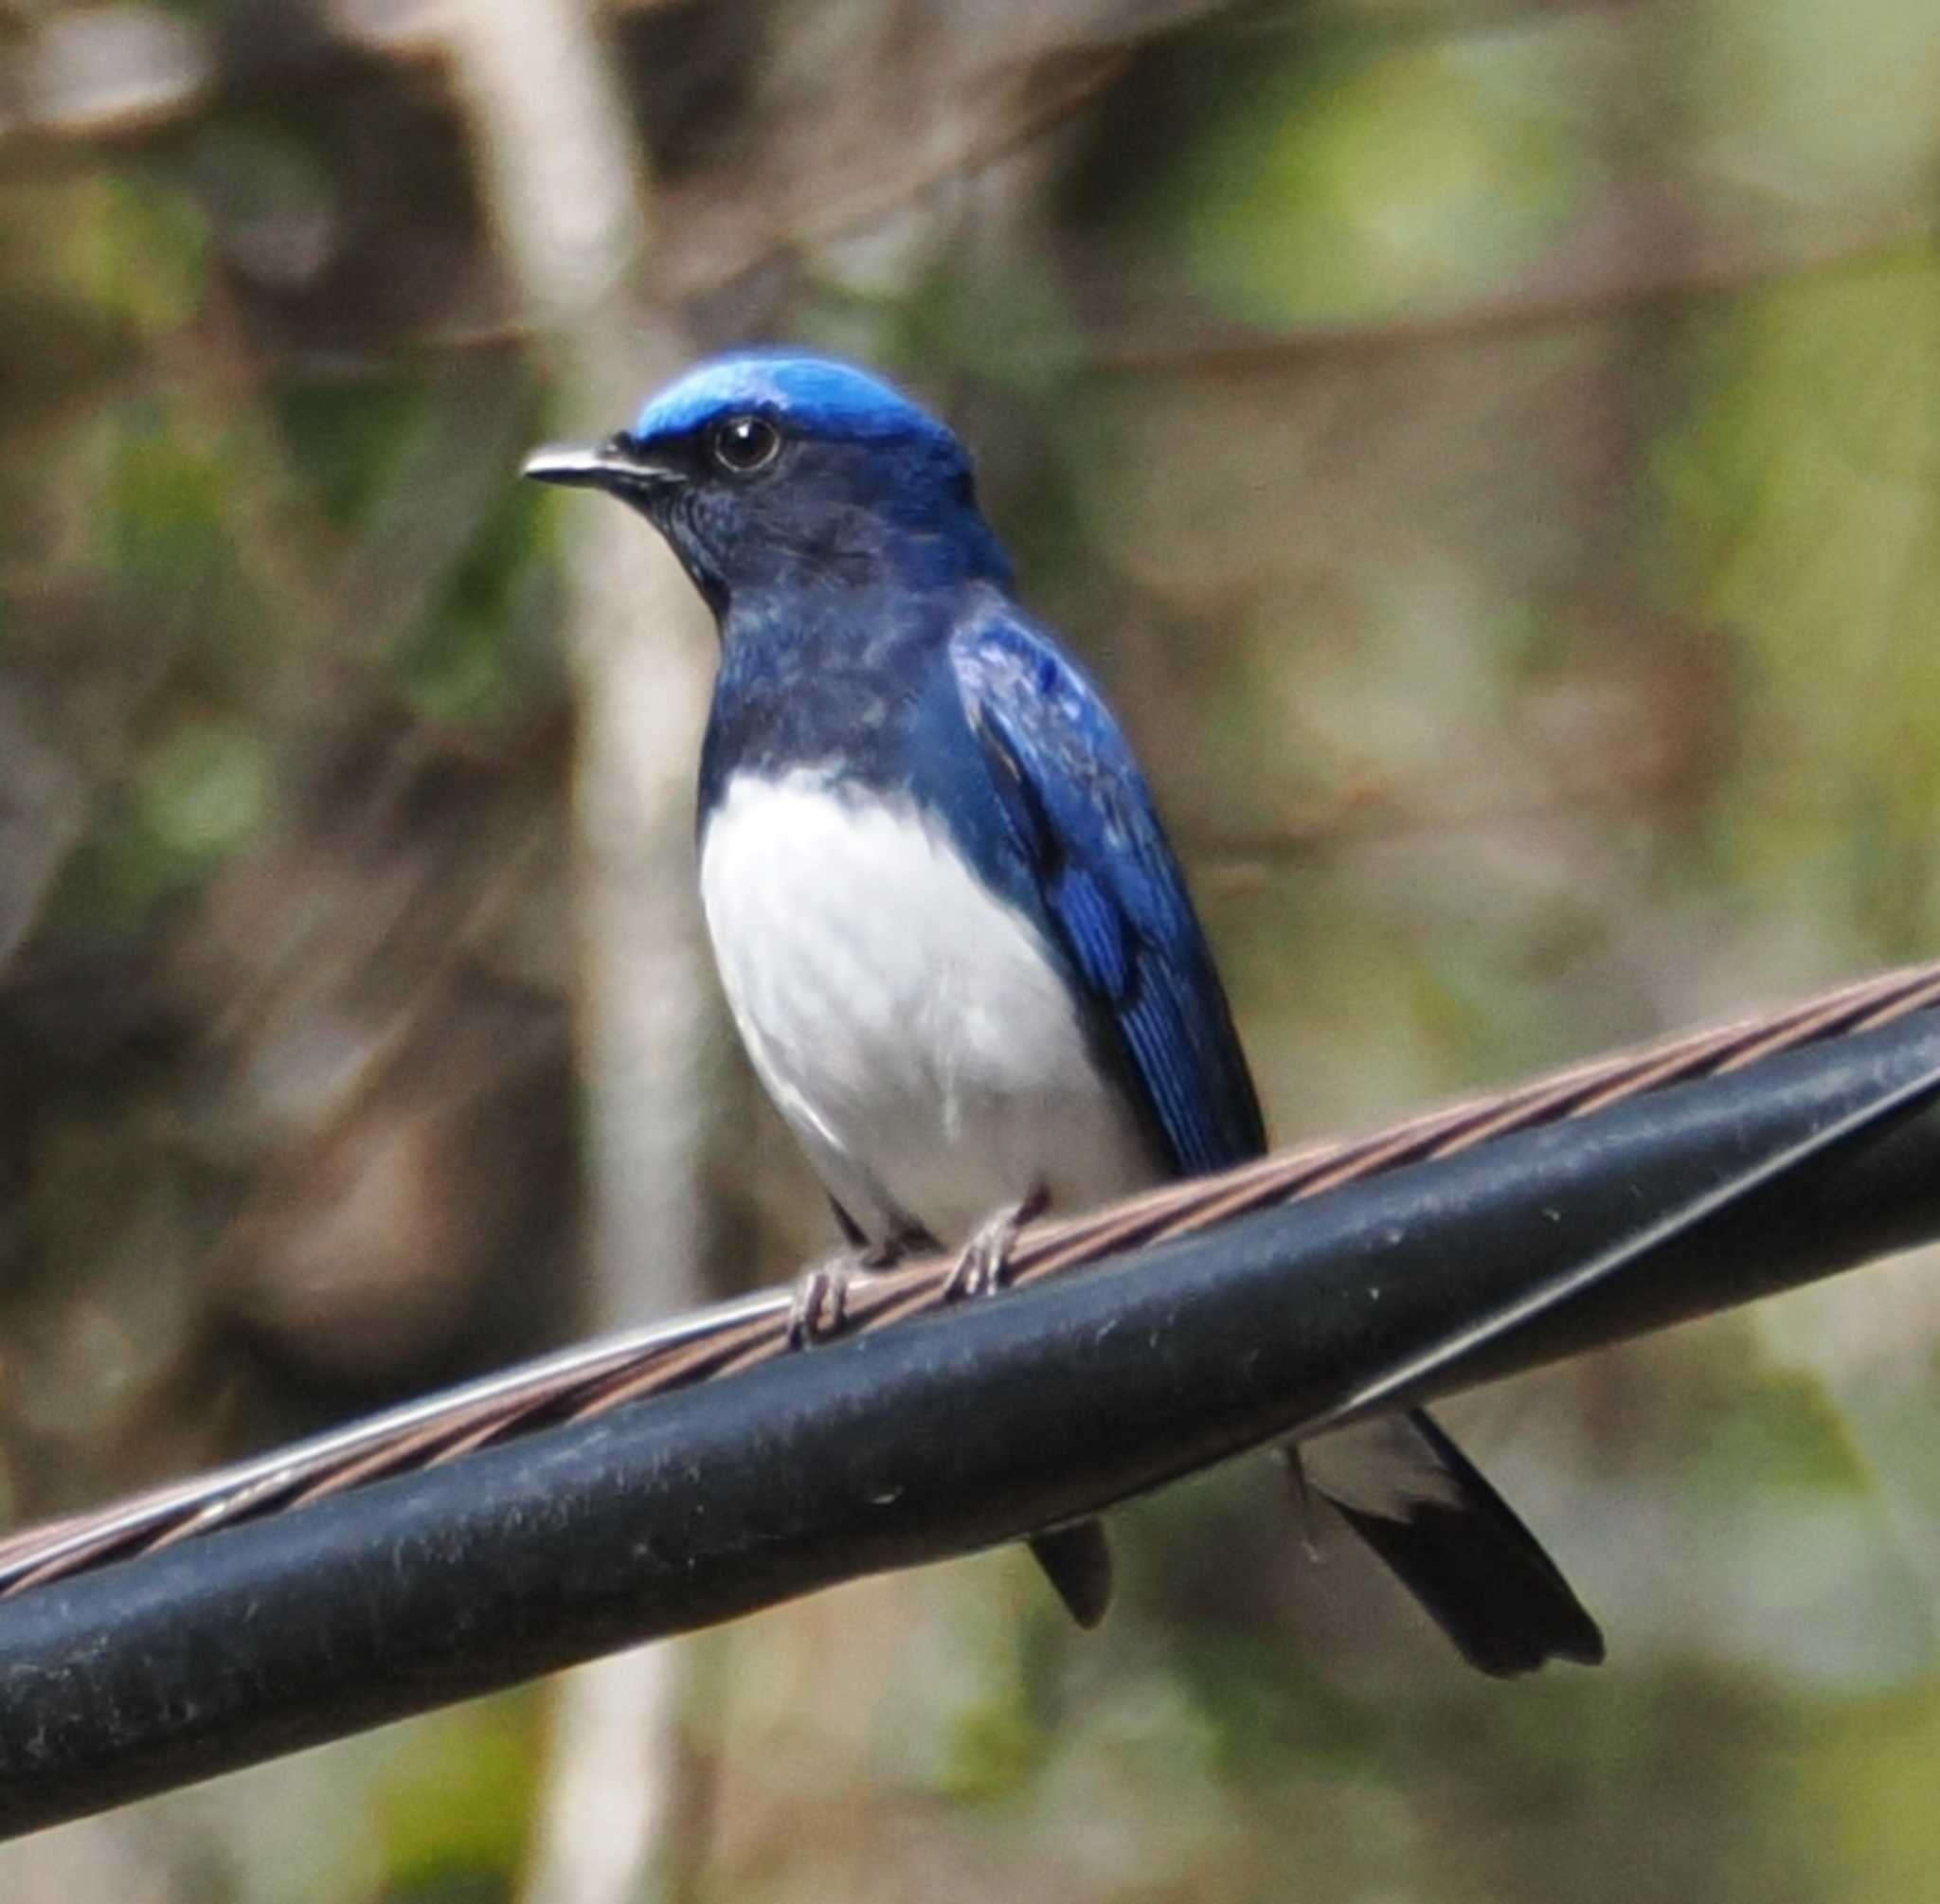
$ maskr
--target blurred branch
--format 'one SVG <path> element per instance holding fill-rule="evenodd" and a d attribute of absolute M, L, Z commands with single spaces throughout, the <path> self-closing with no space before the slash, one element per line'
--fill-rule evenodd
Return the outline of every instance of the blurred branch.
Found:
<path fill-rule="evenodd" d="M 1885 258 L 1940 238 L 1940 225 L 1926 207 L 1909 207 L 1807 240 L 1779 241 L 1747 233 L 1686 234 L 1679 247 L 1656 254 L 1608 243 L 1601 227 L 1518 283 L 1443 309 L 1338 324 L 1319 323 L 1277 332 L 1220 330 L 1197 318 L 1185 333 L 1095 331 L 1087 343 L 1082 368 L 1101 376 L 1181 370 L 1216 375 L 1271 369 L 1294 358 L 1400 353 L 1428 346 L 1494 339 L 1597 321 L 1654 305 L 1678 305 L 1736 296 L 1769 284 L 1864 270 Z"/>
<path fill-rule="evenodd" d="M 1615 790 L 1464 803 L 1444 796 L 1439 806 L 1430 795 L 1413 800 L 1397 789 L 1367 784 L 1347 786 L 1338 797 L 1287 814 L 1275 825 L 1243 832 L 1175 828 L 1175 838 L 1195 874 L 1241 886 L 1352 851 L 1420 838 L 1447 842 L 1466 834 L 1491 834 L 1589 817 L 1604 818 L 1652 810 L 1662 799 L 1651 787 L 1641 787 L 1626 795 Z"/>
<path fill-rule="evenodd" d="M 997 164 L 1065 127 L 1115 81 L 1137 47 L 1192 16 L 1222 10 L 1203 0 L 1116 12 L 1082 7 L 1010 21 L 1010 38 L 965 33 L 939 56 L 884 74 L 866 57 L 813 95 L 760 115 L 741 155 L 666 187 L 657 197 L 655 296 L 666 304 L 708 296 L 792 253 L 835 244 Z M 1914 199 L 1772 229 L 1768 221 L 1694 216 L 1689 180 L 1633 180 L 1519 278 L 1439 308 L 1271 332 L 1219 326 L 1197 312 L 1179 334 L 1100 326 L 1087 348 L 1084 368 L 1103 376 L 1173 370 L 1236 375 L 1296 358 L 1389 352 L 1556 328 L 1645 308 L 1735 295 L 1768 283 L 1852 269 L 1940 234 L 1930 207 Z M 0 119 L 0 150 L 10 133 L 91 142 L 212 107 L 219 93 L 217 53 L 180 18 L 135 6 L 55 16 L 24 66 L 12 120 Z M 610 220 L 612 201 L 590 177 L 586 194 L 570 189 L 562 170 L 581 165 L 587 135 L 568 133 L 545 157 L 549 181 L 514 166 L 494 187 L 522 295 L 515 314 L 440 328 L 421 341 L 440 349 L 497 348 L 548 329 L 558 299 L 581 296 L 580 274 L 638 265 L 638 225 L 606 227 L 607 251 L 589 243 L 588 217 Z M 471 86 L 442 0 L 343 0 L 332 12 L 340 57 L 359 45 L 394 57 L 439 59 L 462 97 Z M 250 48 L 256 81 L 293 85 L 330 63 L 332 43 L 299 35 Z M 1500 29 L 1494 18 L 1431 28 L 1440 39 Z M 663 0 L 611 0 L 607 15 L 650 11 Z M 1638 234 L 1678 232 L 1676 244 L 1638 243 Z M 128 79 L 147 58 L 156 77 L 144 87 Z M 492 14 L 488 0 L 470 0 L 458 16 Z M 1592 0 L 1588 11 L 1635 10 Z M 885 144 L 898 151 L 895 166 L 881 163 Z"/>
<path fill-rule="evenodd" d="M 322 15 L 325 30 L 311 17 L 295 29 L 241 34 L 242 54 L 212 28 L 163 4 L 88 5 L 50 13 L 21 37 L 13 49 L 16 74 L 0 129 L 0 140 L 87 141 L 135 136 L 210 109 L 219 98 L 226 63 L 245 63 L 254 82 L 294 91 L 328 72 L 351 49 L 362 48 L 401 59 L 443 57 L 451 31 L 451 0 L 327 0 L 304 12 Z M 602 10 L 612 15 L 643 12 L 670 4 L 670 0 L 603 0 Z"/>
<path fill-rule="evenodd" d="M 1354 1144 L 1319 1145 L 1025 1235 L 1015 1294 L 896 1327 L 879 1326 L 938 1302 L 950 1265 L 935 1260 L 858 1288 L 859 1339 L 785 1356 L 786 1292 L 661 1328 L 621 1381 L 611 1362 L 560 1420 L 526 1406 L 507 1445 L 480 1449 L 478 1389 L 416 1410 L 415 1453 L 460 1458 L 210 1535 L 178 1519 L 158 1553 L 20 1592 L 0 1613 L 0 1827 L 18 1831 L 323 1739 L 638 1640 L 717 1621 L 856 1574 L 958 1554 L 1105 1506 L 1265 1442 L 1454 1390 L 1818 1277 L 1940 1230 L 1940 966 L 1927 966 L 1437 1113 Z M 253 1507 L 304 1494 L 299 1452 L 256 1465 Z M 1127 1248 L 1108 1272 L 1051 1274 Z M 14 1540 L 8 1564 L 34 1572 L 32 1543 Z M 506 1428 L 502 1392 L 485 1409 L 488 1434 Z"/>
<path fill-rule="evenodd" d="M 829 243 L 891 215 L 951 182 L 979 172 L 1065 124 L 1112 81 L 1134 45 L 1190 16 L 1218 9 L 1207 0 L 1160 0 L 1136 8 L 1128 23 L 1122 4 L 1011 11 L 997 33 L 987 19 L 942 12 L 927 24 L 932 58 L 905 60 L 893 16 L 882 45 L 817 71 L 811 98 L 790 98 L 760 116 L 735 158 L 660 191 L 652 277 L 657 300 L 670 303 L 713 292 L 795 248 Z M 94 9 L 49 23 L 25 62 L 13 118 L 0 120 L 0 150 L 26 137 L 87 145 L 213 108 L 220 97 L 220 57 L 212 37 L 169 14 L 152 32 L 146 8 Z M 518 315 L 425 340 L 447 348 L 520 340 L 554 322 L 560 299 L 582 299 L 585 271 L 637 267 L 641 222 L 610 223 L 616 201 L 594 175 L 583 175 L 585 194 L 569 189 L 564 171 L 583 169 L 601 137 L 548 103 L 530 86 L 531 108 L 565 130 L 561 141 L 528 154 L 544 172 L 513 164 L 494 176 L 494 192 L 521 295 Z M 257 85 L 301 84 L 365 46 L 389 57 L 435 60 L 463 99 L 476 100 L 476 24 L 499 10 L 515 23 L 522 9 L 467 0 L 455 10 L 437 0 L 341 0 L 330 16 L 343 39 L 300 34 L 250 41 L 251 79 Z M 173 50 L 162 64 L 177 80 L 132 101 L 120 74 L 139 71 L 156 38 Z M 594 65 L 598 90 L 612 97 L 613 126 L 624 134 L 625 116 L 607 69 Z M 650 10 L 659 0 L 578 11 L 584 16 Z M 588 220 L 605 220 L 605 251 L 589 242 Z"/>
<path fill-rule="evenodd" d="M 1433 346 L 1491 340 L 1595 322 L 1660 306 L 1670 308 L 1737 296 L 1771 285 L 1867 269 L 1881 260 L 1940 239 L 1940 224 L 1924 205 L 1907 204 L 1806 235 L 1743 230 L 1685 231 L 1679 246 L 1657 253 L 1611 242 L 1612 229 L 1651 217 L 1650 207 L 1634 204 L 1595 225 L 1523 278 L 1440 308 L 1271 330 L 1223 324 L 1199 309 L 1175 327 L 1099 321 L 1088 330 L 1077 369 L 1098 377 L 1170 372 L 1248 374 L 1307 359 L 1398 354 Z M 668 289 L 682 298 L 703 296 L 801 245 L 832 242 L 891 214 L 948 175 L 926 171 L 915 178 L 899 175 L 893 194 L 878 184 L 847 204 L 838 200 L 763 241 L 711 234 L 706 253 L 674 251 L 666 262 Z M 1002 159 L 1026 141 L 1051 130 L 1089 99 L 1089 89 L 961 158 L 954 170 L 960 175 Z M 429 341 L 443 349 L 489 349 L 530 335 L 531 324 L 521 318 L 439 332 Z M 712 217 L 711 209 L 693 205 L 688 211 L 696 223 Z M 1069 368 L 1062 346 L 1056 368 Z"/>

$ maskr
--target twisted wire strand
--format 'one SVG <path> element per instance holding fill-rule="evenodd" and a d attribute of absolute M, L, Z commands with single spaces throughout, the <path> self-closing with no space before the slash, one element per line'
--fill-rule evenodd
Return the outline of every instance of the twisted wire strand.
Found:
<path fill-rule="evenodd" d="M 585 1419 L 636 1400 L 754 1366 L 788 1351 L 793 1291 L 776 1288 L 577 1347 L 379 1414 L 280 1450 L 0 1539 L 0 1598 L 177 1543 L 218 1528 L 296 1508 L 363 1483 L 428 1467 L 550 1425 Z M 1022 1228 L 1007 1256 L 1007 1281 L 1025 1284 L 1211 1228 L 1259 1209 L 1306 1199 L 1406 1165 L 1451 1155 L 1505 1135 L 1590 1114 L 1678 1083 L 1733 1072 L 1787 1051 L 1873 1029 L 1940 1003 L 1940 961 L 1845 984 L 1782 1009 L 1579 1063 L 1518 1086 L 1415 1116 L 1359 1138 L 1308 1142 L 1214 1176 L 1164 1186 L 1076 1217 L 1042 1219 Z M 844 1302 L 844 1330 L 876 1329 L 943 1304 L 955 1259 L 939 1253 L 853 1282 Z"/>

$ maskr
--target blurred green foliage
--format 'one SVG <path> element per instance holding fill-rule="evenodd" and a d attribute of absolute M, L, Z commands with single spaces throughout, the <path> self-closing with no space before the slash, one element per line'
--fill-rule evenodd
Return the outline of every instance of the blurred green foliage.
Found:
<path fill-rule="evenodd" d="M 510 1698 L 457 1708 L 419 1727 L 410 1750 L 393 1758 L 374 1795 L 386 1882 L 397 1897 L 407 1899 L 446 1897 L 467 1880 L 485 1879 L 517 1867 L 528 1849 L 535 1790 L 535 1706 L 530 1698 Z"/>
<path fill-rule="evenodd" d="M 1309 63 L 1271 67 L 1238 107 L 1225 106 L 1207 140 L 1176 178 L 1180 248 L 1189 270 L 1240 314 L 1266 325 L 1344 321 L 1461 303 L 1537 260 L 1579 204 L 1596 155 L 1567 117 L 1583 78 L 1567 58 L 1563 33 L 1501 34 L 1472 40 L 1320 45 Z"/>

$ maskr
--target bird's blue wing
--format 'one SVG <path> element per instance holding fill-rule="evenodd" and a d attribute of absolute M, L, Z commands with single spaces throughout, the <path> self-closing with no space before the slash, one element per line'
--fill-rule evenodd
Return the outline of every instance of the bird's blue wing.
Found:
<path fill-rule="evenodd" d="M 1140 768 L 1110 711 L 1078 670 L 1021 617 L 1006 612 L 961 629 L 952 638 L 949 656 L 963 712 L 979 745 L 1001 817 L 1005 868 L 1065 956 L 1093 1015 L 1122 1052 L 1124 1072 L 1183 1176 L 1219 1169 L 1257 1155 L 1266 1147 L 1258 1102 L 1210 950 Z"/>

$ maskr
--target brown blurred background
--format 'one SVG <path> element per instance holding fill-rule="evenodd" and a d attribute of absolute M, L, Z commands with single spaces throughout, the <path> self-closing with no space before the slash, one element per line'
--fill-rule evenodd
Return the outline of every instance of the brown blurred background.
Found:
<path fill-rule="evenodd" d="M 640 525 L 513 479 L 533 441 L 611 428 L 688 356 L 738 340 L 789 338 L 867 358 L 944 409 L 970 439 L 1032 602 L 1069 635 L 1125 713 L 1192 869 L 1279 1135 L 1337 1129 L 1940 946 L 1940 22 L 1928 0 L 0 0 L 0 1498 L 15 1523 L 258 1446 L 568 1337 L 782 1276 L 827 1241 L 822 1205 L 727 1036 L 692 912 L 692 779 L 712 636 Z M 1488 1392 L 1451 1412 L 1605 1621 L 1612 1663 L 1506 1687 L 1473 1679 L 1348 1541 L 1307 1551 L 1271 1472 L 1249 1464 L 1123 1515 L 1122 1604 L 1101 1635 L 1078 1637 L 1016 1554 L 858 1585 L 747 1623 L 0 1849 L 7 1900 L 600 1904 L 674 1899 L 1900 1900 L 1932 1897 L 1940 1863 L 1938 1283 L 1902 1264 Z"/>

